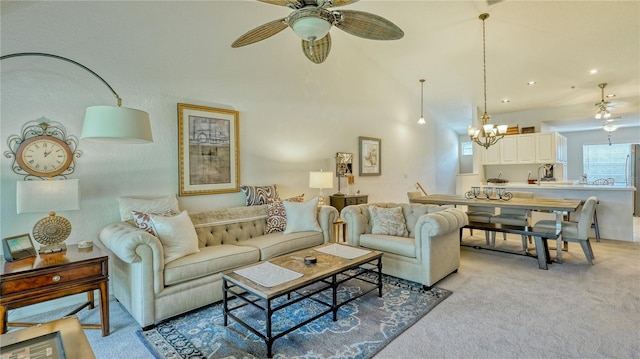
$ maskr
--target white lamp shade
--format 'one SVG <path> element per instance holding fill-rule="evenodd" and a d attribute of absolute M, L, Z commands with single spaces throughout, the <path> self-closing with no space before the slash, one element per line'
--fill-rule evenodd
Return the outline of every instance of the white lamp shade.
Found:
<path fill-rule="evenodd" d="M 333 188 L 333 172 L 310 172 L 309 179 L 309 187 L 312 188 L 325 189 L 329 189 Z"/>
<path fill-rule="evenodd" d="M 295 21 L 291 26 L 293 30 L 297 36 L 304 40 L 310 41 L 311 39 L 318 40 L 324 37 L 330 31 L 331 25 L 328 21 L 322 18 L 313 16 L 309 16 L 307 17 L 303 17 Z"/>
<path fill-rule="evenodd" d="M 81 138 L 90 141 L 112 143 L 132 143 L 132 144 L 153 142 L 149 117 L 148 113 L 143 111 L 124 107 L 106 106 L 91 106 L 86 109 L 85 118 L 82 131 Z"/>
<path fill-rule="evenodd" d="M 17 214 L 26 213 L 43 212 L 73 210 L 78 210 L 80 198 L 79 187 L 79 179 L 70 179 L 66 180 L 18 181 L 16 194 L 17 210 Z"/>

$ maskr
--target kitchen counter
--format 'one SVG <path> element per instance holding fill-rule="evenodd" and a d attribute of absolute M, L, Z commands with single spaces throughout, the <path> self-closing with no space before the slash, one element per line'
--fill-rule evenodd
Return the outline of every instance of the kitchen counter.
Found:
<path fill-rule="evenodd" d="M 628 241 L 633 241 L 633 191 L 637 191 L 635 187 L 622 184 L 618 185 L 606 185 L 574 184 L 570 182 L 542 182 L 541 185 L 524 183 L 511 183 L 499 185 L 488 184 L 492 187 L 505 187 L 507 191 L 513 192 L 520 191 L 533 192 L 536 197 L 572 199 L 586 200 L 589 196 L 596 196 L 599 201 L 597 208 L 597 214 L 601 238 Z M 534 212 L 533 222 L 542 219 L 547 219 L 544 214 Z"/>
<path fill-rule="evenodd" d="M 581 184 L 574 184 L 571 182 L 543 182 L 539 185 L 537 184 L 533 184 L 513 182 L 514 183 L 500 184 L 491 184 L 488 186 L 501 187 L 505 187 L 509 189 L 516 189 L 531 190 L 536 188 L 550 190 L 566 190 L 607 191 L 636 191 L 636 188 L 632 186 L 626 186 L 625 184 L 617 185 L 603 185 Z"/>

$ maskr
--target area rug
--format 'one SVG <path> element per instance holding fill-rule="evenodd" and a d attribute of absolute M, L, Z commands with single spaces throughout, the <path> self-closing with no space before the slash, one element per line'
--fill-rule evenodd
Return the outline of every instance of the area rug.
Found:
<path fill-rule="evenodd" d="M 376 290 L 341 307 L 338 312 L 338 320 L 334 322 L 330 313 L 276 340 L 273 345 L 273 358 L 307 358 L 311 359 L 336 358 L 351 358 L 358 359 L 371 358 L 391 341 L 421 318 L 450 295 L 450 291 L 434 287 L 428 291 L 416 283 L 383 275 L 383 297 L 378 297 Z M 206 358 L 267 358 L 267 351 L 264 341 L 230 318 L 228 327 L 223 326 L 222 304 L 218 303 L 188 313 L 157 325 L 154 329 L 137 332 L 138 336 L 157 359 Z M 274 333 L 279 332 L 279 328 L 288 328 L 312 312 L 324 307 L 311 300 L 304 300 L 277 313 L 273 320 Z M 247 306 L 235 312 L 254 326 L 264 327 L 264 315 Z M 361 282 L 351 281 L 339 287 L 338 297 L 341 301 L 361 291 Z"/>

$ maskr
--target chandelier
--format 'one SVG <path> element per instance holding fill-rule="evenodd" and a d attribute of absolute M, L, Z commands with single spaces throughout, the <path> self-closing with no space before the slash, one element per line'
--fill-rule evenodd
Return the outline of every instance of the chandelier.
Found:
<path fill-rule="evenodd" d="M 485 20 L 489 17 L 489 13 L 484 13 L 479 16 L 483 23 L 483 66 L 484 98 L 484 112 L 481 118 L 482 126 L 479 128 L 469 126 L 468 131 L 469 136 L 473 141 L 486 149 L 503 138 L 507 131 L 508 125 L 494 125 L 490 123 L 491 116 L 487 114 L 487 108 L 486 104 L 487 100 L 486 70 L 486 53 L 485 44 L 486 40 L 485 31 Z"/>

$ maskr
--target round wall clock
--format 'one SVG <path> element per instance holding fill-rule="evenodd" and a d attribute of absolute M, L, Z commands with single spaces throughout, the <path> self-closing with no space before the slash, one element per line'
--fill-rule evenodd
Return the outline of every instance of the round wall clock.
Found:
<path fill-rule="evenodd" d="M 40 135 L 28 139 L 22 142 L 18 148 L 16 154 L 16 162 L 24 171 L 32 175 L 42 177 L 54 177 L 66 171 L 73 161 L 73 154 L 72 150 L 68 144 L 60 139 L 52 136 Z"/>

